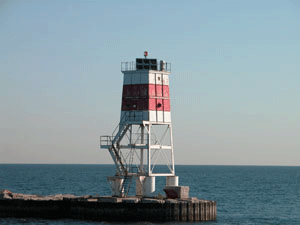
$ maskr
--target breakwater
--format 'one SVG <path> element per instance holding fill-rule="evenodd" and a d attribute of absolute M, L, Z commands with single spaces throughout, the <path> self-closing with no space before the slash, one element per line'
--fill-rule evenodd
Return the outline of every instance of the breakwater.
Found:
<path fill-rule="evenodd" d="M 196 198 L 180 199 L 168 199 L 148 198 L 130 197 L 126 198 L 112 197 L 77 196 L 67 195 L 44 196 L 24 195 L 19 196 L 11 193 L 6 195 L 0 199 L 0 217 L 35 218 L 58 219 L 64 219 L 68 218 L 73 219 L 104 221 L 143 221 L 156 222 L 179 221 L 187 221 L 191 222 L 200 221 L 211 221 L 216 220 L 217 213 L 215 201 L 200 200 Z"/>

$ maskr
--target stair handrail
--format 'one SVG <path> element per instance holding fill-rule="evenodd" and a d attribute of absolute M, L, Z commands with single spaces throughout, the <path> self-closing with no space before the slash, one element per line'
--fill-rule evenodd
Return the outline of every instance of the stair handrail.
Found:
<path fill-rule="evenodd" d="M 112 136 L 116 136 L 117 135 L 113 135 L 120 130 L 120 126 L 122 125 L 123 127 L 125 122 L 127 125 L 126 121 L 127 122 L 129 117 L 127 112 L 125 113 L 124 114 L 121 118 L 119 123 L 114 130 L 112 134 Z"/>

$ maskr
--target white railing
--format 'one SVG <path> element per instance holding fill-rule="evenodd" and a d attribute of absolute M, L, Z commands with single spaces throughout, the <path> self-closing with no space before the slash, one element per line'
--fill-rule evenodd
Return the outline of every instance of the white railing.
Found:
<path fill-rule="evenodd" d="M 136 62 L 132 62 L 134 61 L 130 62 L 121 62 L 121 72 L 128 71 L 133 71 L 137 70 L 136 66 Z M 160 64 L 156 64 L 157 69 L 156 70 L 160 71 L 164 71 L 171 72 L 171 63 L 164 62 L 163 67 L 163 69 L 160 68 Z M 149 68 L 151 71 L 151 66 L 155 66 L 151 64 L 149 64 L 150 68 Z"/>
<path fill-rule="evenodd" d="M 114 138 L 114 136 L 110 136 L 106 135 L 108 136 L 100 136 L 100 146 L 101 148 L 105 146 L 110 146 L 112 145 L 112 141 Z"/>

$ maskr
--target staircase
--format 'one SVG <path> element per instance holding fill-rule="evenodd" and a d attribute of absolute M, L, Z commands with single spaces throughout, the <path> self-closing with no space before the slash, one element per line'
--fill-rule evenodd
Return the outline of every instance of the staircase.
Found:
<path fill-rule="evenodd" d="M 122 176 L 126 176 L 128 175 L 128 171 L 126 163 L 122 158 L 122 155 L 120 151 L 119 144 L 122 139 L 130 127 L 130 124 L 127 123 L 129 117 L 130 116 L 125 114 L 121 119 L 119 124 L 114 131 L 112 136 L 101 136 L 100 139 L 100 144 L 101 148 L 107 148 L 109 151 L 116 165 L 117 171 L 117 175 Z"/>
<path fill-rule="evenodd" d="M 128 120 L 130 115 L 129 114 L 125 114 L 121 119 L 119 124 L 114 131 L 112 135 L 113 136 L 101 136 L 100 139 L 100 144 L 101 148 L 107 148 L 113 159 L 117 169 L 116 176 L 120 176 L 120 177 L 124 178 L 123 182 L 120 188 L 120 192 L 122 196 L 126 197 L 128 194 L 132 180 L 132 176 L 129 175 L 131 169 L 124 159 L 121 151 L 119 146 L 121 141 L 131 126 L 132 125 L 128 123 Z"/>
<path fill-rule="evenodd" d="M 124 176 L 124 180 L 122 186 L 122 190 L 124 190 L 124 197 L 127 197 L 128 195 L 129 189 L 130 191 L 130 186 L 132 181 L 132 177 L 128 176 Z"/>

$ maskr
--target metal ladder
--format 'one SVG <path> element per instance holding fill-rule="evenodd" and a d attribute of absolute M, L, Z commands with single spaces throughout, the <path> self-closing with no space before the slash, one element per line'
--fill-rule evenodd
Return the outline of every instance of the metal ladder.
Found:
<path fill-rule="evenodd" d="M 124 124 L 119 130 L 117 134 L 112 141 L 111 145 L 108 149 L 117 167 L 117 168 L 119 175 L 127 176 L 128 172 L 127 167 L 123 161 L 120 152 L 119 146 L 119 142 L 124 136 L 129 128 L 129 126 L 128 124 Z"/>
<path fill-rule="evenodd" d="M 120 193 L 122 193 L 123 197 L 127 197 L 129 192 L 132 181 L 132 176 L 129 175 L 131 169 L 126 163 L 120 150 L 119 144 L 122 139 L 125 135 L 128 130 L 128 129 L 132 126 L 126 122 L 129 120 L 130 114 L 123 114 L 125 115 L 121 118 L 120 122 L 113 132 L 112 136 L 102 136 L 106 138 L 107 139 L 104 139 L 109 147 L 108 148 L 109 152 L 111 155 L 113 159 L 116 166 L 117 171 L 116 176 L 120 176 L 124 179 L 121 186 L 120 187 Z M 101 143 L 101 139 L 100 137 L 100 141 Z"/>

